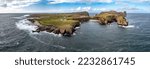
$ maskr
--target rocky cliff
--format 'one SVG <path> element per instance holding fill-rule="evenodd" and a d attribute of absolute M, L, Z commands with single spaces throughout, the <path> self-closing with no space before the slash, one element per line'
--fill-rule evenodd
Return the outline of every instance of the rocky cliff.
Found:
<path fill-rule="evenodd" d="M 98 22 L 103 25 L 105 25 L 113 22 L 117 22 L 118 25 L 124 26 L 128 26 L 128 23 L 125 17 L 126 17 L 126 12 L 120 12 L 112 11 L 109 11 L 105 12 L 101 12 L 100 14 L 96 14 L 93 18 L 100 21 Z"/>

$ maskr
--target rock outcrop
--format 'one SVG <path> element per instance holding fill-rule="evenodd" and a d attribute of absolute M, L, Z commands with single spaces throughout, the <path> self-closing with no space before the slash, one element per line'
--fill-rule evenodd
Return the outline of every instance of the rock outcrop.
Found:
<path fill-rule="evenodd" d="M 125 17 L 126 17 L 126 12 L 119 12 L 113 11 L 110 11 L 106 12 L 102 12 L 99 14 L 97 14 L 92 18 L 100 21 L 98 22 L 103 25 L 105 25 L 113 22 L 117 22 L 118 25 L 124 26 L 128 26 L 128 23 Z"/>

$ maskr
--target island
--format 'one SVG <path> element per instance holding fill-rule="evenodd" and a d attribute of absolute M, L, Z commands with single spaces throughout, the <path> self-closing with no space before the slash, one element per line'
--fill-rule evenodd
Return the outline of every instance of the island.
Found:
<path fill-rule="evenodd" d="M 125 17 L 126 17 L 126 11 L 122 12 L 110 11 L 105 11 L 107 12 L 102 12 L 99 14 L 97 14 L 92 18 L 98 20 L 98 23 L 102 24 L 100 25 L 105 25 L 115 22 L 117 22 L 118 25 L 124 26 L 128 26 L 128 22 Z"/>
<path fill-rule="evenodd" d="M 81 25 L 79 24 L 81 24 L 90 20 L 90 19 L 94 19 L 99 21 L 97 22 L 103 25 L 109 24 L 115 22 L 117 22 L 118 25 L 124 26 L 128 26 L 128 23 L 125 17 L 126 17 L 126 12 L 120 12 L 112 11 L 102 12 L 99 14 L 94 15 L 96 16 L 89 16 L 89 13 L 85 11 L 81 12 L 67 13 L 61 13 L 45 14 L 33 14 L 27 17 L 28 20 L 39 27 L 38 28 L 36 31 L 32 31 L 34 32 L 38 32 L 43 31 L 52 32 L 56 34 L 61 34 L 65 36 L 71 36 L 76 30 L 75 28 L 79 26 Z"/>

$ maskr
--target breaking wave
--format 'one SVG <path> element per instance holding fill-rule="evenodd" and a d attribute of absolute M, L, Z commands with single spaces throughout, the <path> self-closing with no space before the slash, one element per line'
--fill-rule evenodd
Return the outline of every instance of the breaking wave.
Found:
<path fill-rule="evenodd" d="M 43 34 L 44 33 L 49 34 L 59 37 L 63 36 L 60 34 L 51 33 L 44 31 L 40 32 L 42 33 L 34 32 L 32 31 L 37 31 L 35 30 L 39 27 L 33 24 L 29 21 L 27 19 L 23 19 L 21 20 L 17 22 L 16 21 L 16 26 L 18 29 L 27 31 L 31 34 Z M 25 16 L 25 15 L 24 14 L 24 16 Z M 26 16 L 27 16 L 27 15 L 26 14 Z"/>
<path fill-rule="evenodd" d="M 44 33 L 49 34 L 54 36 L 61 37 L 63 35 L 59 34 L 56 34 L 52 32 L 50 33 L 45 31 L 41 32 Z"/>
<path fill-rule="evenodd" d="M 30 32 L 31 34 L 33 30 L 34 31 L 39 27 L 36 26 L 26 19 L 22 19 L 24 20 L 20 20 L 19 22 L 16 22 L 17 29 L 18 28 L 21 30 L 25 30 Z"/>
<path fill-rule="evenodd" d="M 119 27 L 128 28 L 139 28 L 134 25 L 129 25 L 127 26 L 121 26 Z"/>
<path fill-rule="evenodd" d="M 12 18 L 19 19 L 24 19 L 29 16 L 31 15 L 24 15 L 19 17 L 14 17 Z"/>

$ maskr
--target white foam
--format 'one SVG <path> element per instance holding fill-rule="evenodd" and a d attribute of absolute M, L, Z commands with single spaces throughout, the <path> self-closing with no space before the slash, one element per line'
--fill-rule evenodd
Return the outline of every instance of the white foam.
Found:
<path fill-rule="evenodd" d="M 12 17 L 15 19 L 24 19 L 21 17 Z"/>
<path fill-rule="evenodd" d="M 75 27 L 75 29 L 79 29 L 81 27 Z"/>
<path fill-rule="evenodd" d="M 96 22 L 99 20 L 92 20 L 92 19 L 89 21 Z"/>
<path fill-rule="evenodd" d="M 76 33 L 73 33 L 73 35 L 76 35 Z"/>
<path fill-rule="evenodd" d="M 35 29 L 39 28 L 37 26 L 33 24 L 29 21 L 26 19 L 22 19 L 24 20 L 20 20 L 19 22 L 16 22 L 16 25 L 18 29 L 23 30 L 30 32 L 30 34 L 37 34 L 42 35 L 42 33 L 48 34 L 49 34 L 53 35 L 57 37 L 61 37 L 63 35 L 59 34 L 56 34 L 51 32 L 51 33 L 44 31 L 43 31 L 40 33 L 36 32 L 32 32 L 37 30 Z"/>
<path fill-rule="evenodd" d="M 17 29 L 18 28 L 21 30 L 26 30 L 32 33 L 32 31 L 34 31 L 39 27 L 36 26 L 26 19 L 22 19 L 24 20 L 20 20 L 19 22 L 16 22 Z"/>
<path fill-rule="evenodd" d="M 41 31 L 41 33 L 38 33 L 38 32 L 33 32 L 33 31 L 36 31 L 37 28 L 38 28 L 37 26 L 30 22 L 30 21 L 27 20 L 27 19 L 22 19 L 22 17 L 26 17 L 31 15 L 24 15 L 24 16 L 18 17 L 18 18 L 21 18 L 22 20 L 20 20 L 20 21 L 16 22 L 16 26 L 18 29 L 23 30 L 30 32 L 30 34 L 39 34 L 39 35 L 42 35 L 42 33 L 50 34 L 56 36 L 56 37 L 61 37 L 62 35 L 61 34 L 56 34 L 52 32 L 50 33 L 45 31 Z M 17 17 L 16 18 L 17 18 Z"/>
<path fill-rule="evenodd" d="M 12 18 L 19 19 L 24 19 L 29 16 L 31 15 L 24 15 L 19 17 L 14 17 Z"/>
<path fill-rule="evenodd" d="M 56 34 L 52 32 L 51 33 L 44 31 L 42 32 L 45 33 L 56 36 L 57 37 L 61 37 L 63 35 L 59 34 Z"/>
<path fill-rule="evenodd" d="M 22 16 L 24 17 L 27 17 L 31 15 L 28 14 L 26 15 Z"/>
<path fill-rule="evenodd" d="M 66 47 L 59 45 L 52 45 L 57 48 L 66 49 Z"/>
<path fill-rule="evenodd" d="M 135 28 L 135 26 L 133 25 L 129 25 L 127 26 L 122 26 L 120 27 L 127 28 Z"/>

